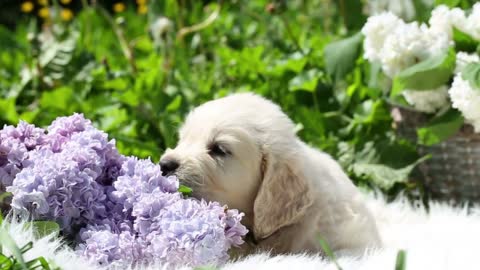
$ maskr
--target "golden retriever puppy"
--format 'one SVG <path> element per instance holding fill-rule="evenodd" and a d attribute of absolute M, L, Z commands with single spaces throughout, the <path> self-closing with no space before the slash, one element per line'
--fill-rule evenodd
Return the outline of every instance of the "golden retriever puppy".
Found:
<path fill-rule="evenodd" d="M 208 102 L 194 109 L 188 116 L 179 133 L 179 142 L 175 149 L 168 149 L 161 159 L 160 164 L 165 175 L 175 174 L 181 182 L 193 188 L 193 196 L 222 203 L 246 213 L 243 222 L 253 236 L 253 244 L 247 245 L 244 251 L 248 253 L 254 250 L 269 251 L 274 254 L 308 252 L 321 252 L 318 236 L 326 240 L 331 249 L 339 253 L 360 254 L 368 247 L 380 247 L 380 241 L 375 221 L 365 204 L 361 194 L 341 168 L 330 156 L 307 145 L 296 136 L 293 123 L 277 105 L 257 95 L 244 93 L 236 94 Z"/>

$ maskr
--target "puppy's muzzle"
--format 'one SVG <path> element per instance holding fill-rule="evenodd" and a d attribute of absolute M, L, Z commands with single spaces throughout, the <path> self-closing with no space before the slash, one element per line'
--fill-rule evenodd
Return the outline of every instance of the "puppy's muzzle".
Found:
<path fill-rule="evenodd" d="M 165 157 L 167 158 L 163 158 L 160 160 L 160 164 L 163 176 L 166 176 L 174 174 L 177 169 L 180 165 L 180 164 L 176 159 Z"/>

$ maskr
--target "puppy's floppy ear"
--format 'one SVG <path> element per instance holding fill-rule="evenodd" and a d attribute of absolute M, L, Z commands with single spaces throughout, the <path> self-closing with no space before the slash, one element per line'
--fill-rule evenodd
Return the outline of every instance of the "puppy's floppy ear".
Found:
<path fill-rule="evenodd" d="M 303 174 L 296 165 L 298 161 L 288 158 L 284 160 L 280 160 L 276 159 L 274 154 L 270 153 L 264 153 L 262 163 L 263 182 L 261 184 L 254 203 L 254 208 L 253 231 L 256 239 L 262 239 L 268 237 L 279 229 L 294 223 L 302 217 L 309 206 L 313 203 L 307 182 Z"/>

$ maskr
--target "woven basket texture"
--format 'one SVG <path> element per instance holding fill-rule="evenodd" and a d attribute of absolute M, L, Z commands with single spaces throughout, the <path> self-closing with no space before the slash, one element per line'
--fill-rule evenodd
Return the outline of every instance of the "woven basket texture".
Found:
<path fill-rule="evenodd" d="M 429 146 L 419 146 L 417 149 L 420 155 L 430 154 L 433 157 L 419 165 L 419 170 L 426 190 L 433 198 L 443 200 L 452 200 L 456 202 L 480 202 L 480 134 L 475 134 L 471 125 L 464 125 L 457 134 L 445 141 L 437 145 Z M 427 123 L 426 115 L 421 113 L 399 108 L 393 108 L 392 112 L 397 126 L 397 130 L 399 135 L 415 142 L 417 141 L 416 128 L 423 126 Z"/>

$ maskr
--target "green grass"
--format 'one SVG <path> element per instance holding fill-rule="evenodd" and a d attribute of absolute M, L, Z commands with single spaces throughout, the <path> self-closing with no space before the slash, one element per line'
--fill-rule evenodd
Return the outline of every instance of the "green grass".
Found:
<path fill-rule="evenodd" d="M 21 247 L 18 246 L 13 238 L 8 231 L 9 223 L 3 219 L 2 213 L 0 211 L 0 270 L 59 270 L 59 268 L 52 266 L 44 257 L 40 257 L 27 261 L 23 255 L 33 248 L 33 243 L 30 242 Z M 58 225 L 53 222 L 32 222 L 26 224 L 35 227 L 36 235 L 40 237 L 52 232 L 52 227 L 58 231 Z M 9 256 L 5 255 L 7 252 L 13 255 Z"/>
<path fill-rule="evenodd" d="M 326 240 L 319 236 L 318 239 L 320 245 L 323 251 L 327 257 L 328 258 L 332 261 L 337 269 L 338 270 L 342 270 L 342 268 L 339 263 L 338 264 L 337 258 L 331 249 L 329 245 Z"/>
<path fill-rule="evenodd" d="M 337 258 L 333 251 L 331 249 L 329 245 L 326 240 L 319 236 L 318 239 L 320 245 L 324 253 L 329 260 L 332 261 L 335 266 L 337 270 L 341 270 L 343 269 L 337 260 Z M 406 270 L 406 251 L 404 250 L 399 250 L 397 253 L 394 270 Z"/>
<path fill-rule="evenodd" d="M 395 266 L 395 270 L 406 270 L 406 251 L 404 250 L 399 250 L 397 254 Z"/>

